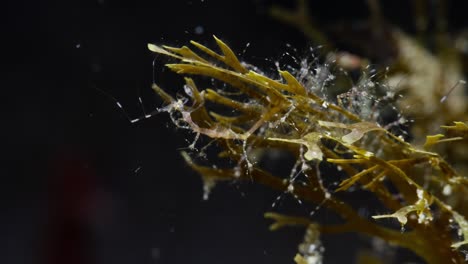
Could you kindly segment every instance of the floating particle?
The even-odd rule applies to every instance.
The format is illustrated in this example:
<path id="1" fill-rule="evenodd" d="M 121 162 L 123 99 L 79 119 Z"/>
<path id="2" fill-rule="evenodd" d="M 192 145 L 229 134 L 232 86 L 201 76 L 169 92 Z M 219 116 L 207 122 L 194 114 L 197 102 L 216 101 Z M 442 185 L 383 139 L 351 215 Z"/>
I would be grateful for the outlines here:
<path id="1" fill-rule="evenodd" d="M 196 26 L 194 30 L 194 33 L 198 35 L 200 35 L 204 33 L 204 29 L 203 27 L 199 25 L 200 26 Z"/>

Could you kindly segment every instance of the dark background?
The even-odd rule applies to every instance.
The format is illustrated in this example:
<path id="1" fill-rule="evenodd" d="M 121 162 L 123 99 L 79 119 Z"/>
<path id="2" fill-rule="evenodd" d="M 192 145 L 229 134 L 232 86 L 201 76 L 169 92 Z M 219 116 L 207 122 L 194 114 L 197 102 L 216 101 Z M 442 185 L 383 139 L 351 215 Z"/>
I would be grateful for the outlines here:
<path id="1" fill-rule="evenodd" d="M 268 232 L 269 221 L 263 219 L 263 213 L 269 210 L 277 194 L 257 186 L 233 184 L 224 184 L 214 189 L 209 201 L 202 201 L 202 185 L 198 176 L 187 168 L 177 150 L 188 145 L 186 134 L 174 129 L 168 117 L 161 114 L 131 125 L 127 117 L 136 118 L 143 116 L 142 106 L 137 102 L 140 95 L 147 113 L 162 105 L 150 89 L 153 77 L 153 55 L 146 48 L 147 43 L 182 45 L 193 39 L 214 48 L 211 35 L 215 34 L 240 53 L 249 42 L 249 47 L 242 56 L 250 62 L 261 64 L 263 58 L 279 57 L 287 42 L 304 51 L 309 44 L 297 30 L 271 19 L 265 11 L 272 1 L 205 1 L 111 0 L 82 1 L 74 0 L 52 2 L 20 0 L 5 2 L 2 17 L 2 91 L 2 104 L 5 108 L 2 125 L 4 162 L 0 191 L 2 207 L 0 217 L 0 263 L 291 263 L 303 234 L 303 230 Z M 363 1 L 314 1 L 314 14 L 325 22 L 340 18 L 365 17 L 367 12 Z M 353 259 L 354 238 L 334 240 L 326 255 L 326 263 L 338 263 L 343 259 Z M 404 1 L 389 1 L 384 11 L 404 26 L 411 12 Z M 156 81 L 171 91 L 182 88 L 169 73 L 159 66 L 154 69 Z M 454 7 L 453 21 L 459 25 L 465 23 Z M 195 29 L 203 26 L 203 32 L 198 35 Z M 123 106 L 123 111 L 117 107 L 116 100 Z"/>

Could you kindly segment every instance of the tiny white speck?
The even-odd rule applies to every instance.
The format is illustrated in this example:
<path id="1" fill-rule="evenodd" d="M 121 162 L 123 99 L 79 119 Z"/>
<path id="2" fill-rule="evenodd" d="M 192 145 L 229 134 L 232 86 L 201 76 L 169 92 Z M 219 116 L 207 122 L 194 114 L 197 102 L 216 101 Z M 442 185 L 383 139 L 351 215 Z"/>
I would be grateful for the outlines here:
<path id="1" fill-rule="evenodd" d="M 442 191 L 442 192 L 445 196 L 449 196 L 451 194 L 452 190 L 451 186 L 448 184 L 446 185 L 445 185 Z"/>
<path id="2" fill-rule="evenodd" d="M 422 199 L 424 194 L 424 191 L 420 189 L 417 189 L 417 195 L 419 199 Z"/>
<path id="3" fill-rule="evenodd" d="M 138 173 L 140 171 L 141 167 L 142 166 L 138 166 L 134 171 L 134 173 Z"/>
<path id="4" fill-rule="evenodd" d="M 194 30 L 195 34 L 198 34 L 199 35 L 204 33 L 204 28 L 201 26 L 196 26 Z"/>

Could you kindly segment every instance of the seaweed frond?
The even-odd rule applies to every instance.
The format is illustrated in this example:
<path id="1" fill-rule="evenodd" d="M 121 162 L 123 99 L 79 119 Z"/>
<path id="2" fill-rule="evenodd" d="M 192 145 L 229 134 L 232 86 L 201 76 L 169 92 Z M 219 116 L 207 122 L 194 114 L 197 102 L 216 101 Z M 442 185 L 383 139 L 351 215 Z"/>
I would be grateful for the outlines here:
<path id="1" fill-rule="evenodd" d="M 205 199 L 216 182 L 223 181 L 249 181 L 267 186 L 304 202 L 322 207 L 335 213 L 342 218 L 344 224 L 330 225 L 313 221 L 312 216 L 291 217 L 269 212 L 264 216 L 276 221 L 270 228 L 274 230 L 281 227 L 294 225 L 305 226 L 311 234 L 305 244 L 318 243 L 318 234 L 355 232 L 378 238 L 388 242 L 411 250 L 430 263 L 443 263 L 447 260 L 457 263 L 465 263 L 459 248 L 468 243 L 467 212 L 452 204 L 446 188 L 456 188 L 460 195 L 467 193 L 466 175 L 461 175 L 432 147 L 440 143 L 466 139 L 467 127 L 465 123 L 458 122 L 441 128 L 459 135 L 443 139 L 443 135 L 428 136 L 424 145 L 407 142 L 400 135 L 396 135 L 373 119 L 362 114 L 363 104 L 348 93 L 344 95 L 349 103 L 334 102 L 319 94 L 313 84 L 321 81 L 301 82 L 288 71 L 279 71 L 280 79 L 273 79 L 243 63 L 223 41 L 215 37 L 220 54 L 196 42 L 192 42 L 197 52 L 188 47 L 176 48 L 149 44 L 148 48 L 153 52 L 172 58 L 175 62 L 167 64 L 167 68 L 185 77 L 184 94 L 176 99 L 154 83 L 153 88 L 167 104 L 159 111 L 168 112 L 177 127 L 193 132 L 197 136 L 204 136 L 215 142 L 217 158 L 208 158 L 212 166 L 196 164 L 200 152 L 182 153 L 189 166 L 200 174 L 205 184 Z M 366 218 L 336 192 L 350 192 L 352 189 L 361 189 L 374 195 L 390 213 Z M 283 151 L 294 157 L 296 161 L 289 177 L 281 177 L 263 167 L 259 161 L 272 149 Z M 330 167 L 342 172 L 347 176 L 337 182 L 337 188 L 324 184 L 322 173 L 318 168 L 318 163 L 326 163 Z M 319 251 L 300 251 L 295 263 L 320 263 L 321 256 Z M 402 226 L 409 227 L 409 231 L 402 232 L 375 220 L 382 218 L 396 218 Z M 451 222 L 457 223 L 461 240 L 452 236 Z M 215 164 L 220 160 L 224 160 L 222 167 Z M 189 149 L 195 149 L 196 140 Z M 209 87 L 197 88 L 209 83 Z"/>

